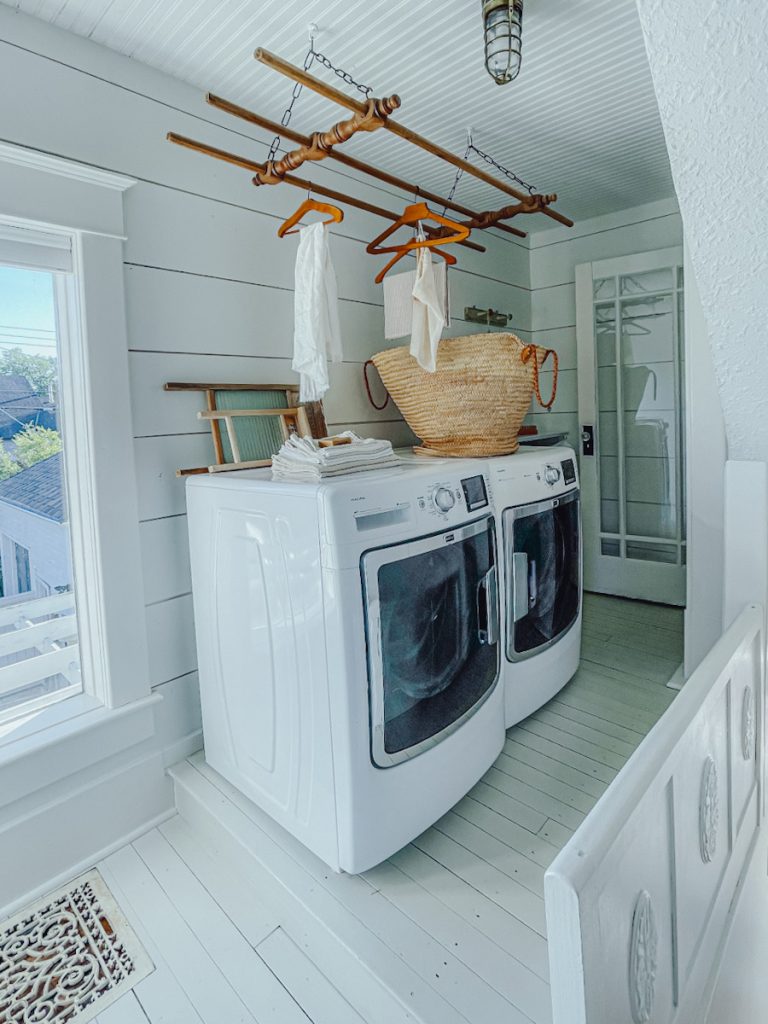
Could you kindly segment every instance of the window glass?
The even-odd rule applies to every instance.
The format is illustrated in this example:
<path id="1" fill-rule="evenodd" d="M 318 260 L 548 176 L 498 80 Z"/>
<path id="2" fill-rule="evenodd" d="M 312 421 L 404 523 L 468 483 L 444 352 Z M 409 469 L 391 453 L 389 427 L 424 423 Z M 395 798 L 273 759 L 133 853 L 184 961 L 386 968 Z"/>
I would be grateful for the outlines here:
<path id="1" fill-rule="evenodd" d="M 70 536 L 65 479 L 60 376 L 60 339 L 57 332 L 55 276 L 52 272 L 0 265 L 0 721 L 80 690 L 80 663 Z"/>

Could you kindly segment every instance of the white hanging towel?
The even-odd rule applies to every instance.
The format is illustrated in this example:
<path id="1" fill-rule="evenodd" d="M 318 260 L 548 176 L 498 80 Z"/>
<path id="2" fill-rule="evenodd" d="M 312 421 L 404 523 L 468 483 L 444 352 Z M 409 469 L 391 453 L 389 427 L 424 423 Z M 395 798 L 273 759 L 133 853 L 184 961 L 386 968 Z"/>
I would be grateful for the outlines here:
<path id="1" fill-rule="evenodd" d="M 404 273 L 387 275 L 383 281 L 385 339 L 389 340 L 406 336 L 411 334 L 413 321 L 413 291 L 416 280 L 416 271 L 412 270 Z M 444 311 L 444 326 L 450 326 L 449 280 L 445 261 L 441 260 L 434 265 L 434 273 L 436 289 Z"/>
<path id="2" fill-rule="evenodd" d="M 421 367 L 428 372 L 435 372 L 437 349 L 441 338 L 445 320 L 445 313 L 437 290 L 430 248 L 417 248 L 417 263 L 415 283 L 412 294 L 413 300 L 412 326 L 410 352 L 414 356 Z"/>
<path id="3" fill-rule="evenodd" d="M 300 402 L 319 401 L 329 388 L 328 361 L 341 362 L 343 357 L 338 312 L 338 302 L 336 278 L 330 254 L 327 225 L 317 222 L 301 229 L 295 269 L 295 315 L 293 369 L 300 374 Z"/>

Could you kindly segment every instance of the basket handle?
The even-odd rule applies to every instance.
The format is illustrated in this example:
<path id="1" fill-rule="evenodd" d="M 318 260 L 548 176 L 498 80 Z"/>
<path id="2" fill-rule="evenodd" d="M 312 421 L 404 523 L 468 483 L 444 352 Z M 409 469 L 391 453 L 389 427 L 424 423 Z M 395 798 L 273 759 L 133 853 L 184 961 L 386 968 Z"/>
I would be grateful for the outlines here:
<path id="1" fill-rule="evenodd" d="M 364 363 L 363 372 L 364 383 L 368 399 L 373 408 L 380 412 L 386 408 L 390 400 L 390 395 L 385 387 L 386 397 L 383 404 L 379 405 L 376 403 L 372 395 L 368 373 L 368 366 L 376 366 L 371 358 Z"/>
<path id="2" fill-rule="evenodd" d="M 535 344 L 529 344 L 523 349 L 521 356 L 523 363 L 527 363 L 533 355 L 533 385 L 536 398 L 540 406 L 549 411 L 554 403 L 556 398 L 558 381 L 559 361 L 557 352 L 552 349 L 539 349 Z M 543 401 L 540 390 L 539 370 L 551 355 L 553 360 L 553 379 L 551 396 L 548 402 Z M 543 356 L 539 362 L 538 351 L 543 351 Z"/>

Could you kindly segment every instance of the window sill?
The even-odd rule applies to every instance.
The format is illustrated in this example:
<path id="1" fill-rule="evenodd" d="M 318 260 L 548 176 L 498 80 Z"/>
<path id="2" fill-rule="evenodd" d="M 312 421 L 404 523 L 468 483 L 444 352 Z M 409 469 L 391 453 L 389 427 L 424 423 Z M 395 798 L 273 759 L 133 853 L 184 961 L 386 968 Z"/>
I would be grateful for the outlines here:
<path id="1" fill-rule="evenodd" d="M 154 705 L 160 701 L 160 696 L 150 695 L 118 708 L 107 708 L 90 695 L 78 694 L 31 715 L 27 719 L 7 724 L 0 732 L 0 809 L 69 776 L 86 769 L 154 736 Z"/>

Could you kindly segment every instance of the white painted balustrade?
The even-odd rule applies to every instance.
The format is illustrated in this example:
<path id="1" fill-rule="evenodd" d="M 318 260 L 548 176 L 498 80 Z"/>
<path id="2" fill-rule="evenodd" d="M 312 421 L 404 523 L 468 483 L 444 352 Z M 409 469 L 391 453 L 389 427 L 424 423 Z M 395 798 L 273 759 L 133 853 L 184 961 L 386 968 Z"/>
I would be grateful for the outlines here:
<path id="1" fill-rule="evenodd" d="M 0 607 L 0 697 L 60 674 L 74 687 L 80 684 L 80 657 L 74 597 L 71 592 L 35 599 L 18 601 Z M 18 657 L 24 652 L 33 652 L 27 657 Z"/>
<path id="2" fill-rule="evenodd" d="M 749 863 L 763 812 L 762 781 L 764 703 L 764 622 L 762 608 L 747 607 L 696 670 L 677 699 L 638 748 L 612 785 L 553 863 L 544 877 L 554 1024 L 692 1024 L 705 1019 L 739 885 Z"/>

